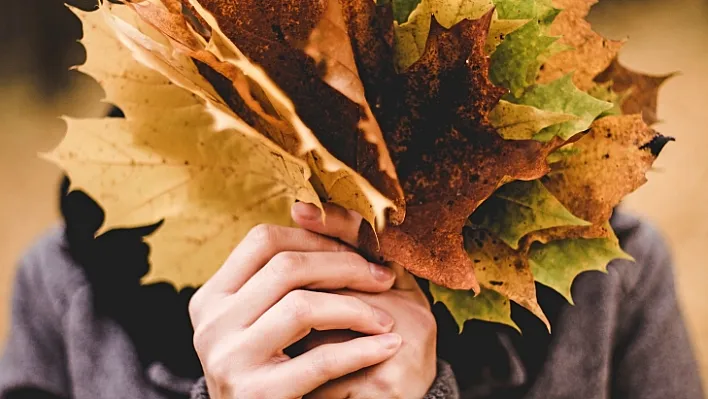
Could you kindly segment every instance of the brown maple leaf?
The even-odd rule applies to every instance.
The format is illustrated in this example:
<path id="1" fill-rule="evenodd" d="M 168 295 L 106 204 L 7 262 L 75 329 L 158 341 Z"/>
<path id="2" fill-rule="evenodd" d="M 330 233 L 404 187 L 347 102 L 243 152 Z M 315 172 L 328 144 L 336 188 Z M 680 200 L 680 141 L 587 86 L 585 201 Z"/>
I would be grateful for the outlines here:
<path id="1" fill-rule="evenodd" d="M 627 68 L 621 64 L 617 58 L 614 58 L 608 67 L 602 72 L 594 78 L 594 82 L 602 83 L 611 82 L 613 91 L 620 93 L 628 92 L 621 105 L 622 112 L 625 114 L 641 114 L 644 120 L 647 124 L 652 125 L 659 121 L 657 114 L 657 106 L 658 92 L 663 83 L 670 78 L 676 76 L 676 73 L 661 75 L 649 75 L 637 72 Z"/>
<path id="2" fill-rule="evenodd" d="M 624 42 L 606 39 L 592 30 L 590 23 L 585 19 L 590 9 L 598 0 L 555 0 L 554 5 L 562 9 L 552 24 L 549 33 L 553 36 L 561 36 L 556 44 L 570 46 L 570 50 L 560 52 L 553 55 L 543 64 L 537 78 L 539 83 L 548 83 L 574 71 L 573 76 L 573 81 L 580 90 L 586 91 L 593 87 L 593 78 L 605 69 L 616 56 Z"/>
<path id="3" fill-rule="evenodd" d="M 406 195 L 407 216 L 402 225 L 388 227 L 378 238 L 378 250 L 373 236 L 367 228 L 362 231 L 363 242 L 380 260 L 391 261 L 405 266 L 410 271 L 437 284 L 456 289 L 479 289 L 472 263 L 464 249 L 462 231 L 468 216 L 502 183 L 515 179 L 535 179 L 547 173 L 546 155 L 561 144 L 556 140 L 546 144 L 533 141 L 504 141 L 490 126 L 486 117 L 507 90 L 493 85 L 488 78 L 489 61 L 484 49 L 492 11 L 474 22 L 466 19 L 449 29 L 442 27 L 433 19 L 425 51 L 421 58 L 400 76 L 395 96 L 402 101 L 394 105 L 391 100 L 384 99 L 382 116 L 385 136 Z"/>

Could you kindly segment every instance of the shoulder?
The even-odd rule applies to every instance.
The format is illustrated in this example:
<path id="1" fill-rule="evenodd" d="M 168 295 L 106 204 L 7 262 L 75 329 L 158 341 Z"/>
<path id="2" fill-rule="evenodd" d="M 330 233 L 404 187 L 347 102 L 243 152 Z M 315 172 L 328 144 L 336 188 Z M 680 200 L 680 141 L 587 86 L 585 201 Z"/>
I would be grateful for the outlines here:
<path id="1" fill-rule="evenodd" d="M 68 306 L 72 296 L 77 292 L 87 288 L 89 284 L 83 269 L 70 255 L 64 232 L 64 226 L 56 225 L 48 230 L 35 241 L 24 254 L 20 260 L 16 278 L 17 284 L 21 285 L 24 291 L 21 295 L 43 296 L 55 307 L 56 314 L 62 314 Z"/>

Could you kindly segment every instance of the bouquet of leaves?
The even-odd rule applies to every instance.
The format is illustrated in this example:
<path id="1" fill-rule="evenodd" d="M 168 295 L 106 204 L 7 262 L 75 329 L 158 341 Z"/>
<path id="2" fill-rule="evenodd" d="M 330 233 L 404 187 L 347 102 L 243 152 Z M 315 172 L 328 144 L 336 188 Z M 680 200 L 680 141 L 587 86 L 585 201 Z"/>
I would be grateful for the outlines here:
<path id="1" fill-rule="evenodd" d="M 68 132 L 60 146 L 43 156 L 66 169 L 74 186 L 93 196 L 107 210 L 103 230 L 165 222 L 150 238 L 152 268 L 145 281 L 164 280 L 179 286 L 199 286 L 211 276 L 249 229 L 260 223 L 292 224 L 289 207 L 296 201 L 337 204 L 363 214 L 360 251 L 375 260 L 398 265 L 429 281 L 433 297 L 446 305 L 460 325 L 473 318 L 515 325 L 509 314 L 512 300 L 549 324 L 536 299 L 535 282 L 552 287 L 572 302 L 570 288 L 575 275 L 587 270 L 604 270 L 611 259 L 631 259 L 621 250 L 609 222 L 614 207 L 640 184 L 668 138 L 655 133 L 657 89 L 668 76 L 646 76 L 623 67 L 616 59 L 622 43 L 598 36 L 584 19 L 595 0 L 361 0 L 128 0 L 100 3 L 94 12 L 75 11 L 83 22 L 87 62 L 79 69 L 97 80 L 105 91 L 105 101 L 120 108 L 125 118 L 68 119 Z"/>

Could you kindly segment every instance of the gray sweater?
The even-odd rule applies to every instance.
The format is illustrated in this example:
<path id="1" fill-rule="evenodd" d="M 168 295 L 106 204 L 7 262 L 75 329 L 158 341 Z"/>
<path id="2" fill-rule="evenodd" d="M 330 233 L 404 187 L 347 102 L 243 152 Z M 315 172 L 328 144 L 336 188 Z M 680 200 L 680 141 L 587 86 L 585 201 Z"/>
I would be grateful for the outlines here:
<path id="1" fill-rule="evenodd" d="M 582 274 L 573 285 L 574 307 L 564 303 L 558 295 L 539 287 L 539 299 L 548 313 L 554 328 L 552 336 L 545 333 L 542 325 L 516 306 L 512 315 L 524 332 L 523 336 L 508 328 L 487 323 L 469 322 L 462 336 L 452 332 L 450 316 L 439 304 L 433 307 L 440 327 L 438 376 L 427 398 L 492 398 L 557 399 L 565 398 L 703 399 L 698 372 L 675 295 L 669 251 L 656 231 L 636 219 L 619 215 L 613 221 L 624 248 L 638 261 L 634 264 L 623 261 L 612 263 L 609 274 L 591 272 Z M 137 399 L 208 398 L 202 379 L 182 377 L 158 360 L 146 365 L 141 360 L 142 354 L 120 323 L 95 311 L 93 299 L 95 295 L 83 269 L 68 255 L 63 230 L 58 228 L 45 235 L 31 248 L 21 262 L 13 292 L 12 323 L 8 342 L 0 364 L 0 398 Z"/>

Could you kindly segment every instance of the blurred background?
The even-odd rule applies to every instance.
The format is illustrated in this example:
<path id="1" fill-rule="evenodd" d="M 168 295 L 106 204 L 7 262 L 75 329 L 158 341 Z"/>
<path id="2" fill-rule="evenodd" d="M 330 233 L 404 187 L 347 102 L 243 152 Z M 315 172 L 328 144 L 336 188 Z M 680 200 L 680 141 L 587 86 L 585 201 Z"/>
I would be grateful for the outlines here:
<path id="1" fill-rule="evenodd" d="M 708 136 L 704 131 L 708 125 L 708 6 L 708 0 L 602 0 L 594 7 L 589 19 L 596 30 L 609 38 L 629 40 L 623 49 L 620 58 L 626 66 L 642 72 L 658 74 L 680 71 L 681 75 L 666 82 L 659 96 L 659 116 L 664 120 L 655 129 L 677 138 L 677 142 L 666 147 L 649 178 L 650 182 L 627 199 L 625 208 L 643 216 L 654 223 L 664 233 L 674 252 L 678 290 L 702 370 L 704 385 L 708 390 L 708 291 L 705 287 L 708 277 L 704 251 L 708 245 Z M 80 28 L 59 0 L 0 0 L 0 196 L 0 348 L 4 342 L 9 314 L 8 302 L 16 261 L 27 246 L 58 219 L 58 194 L 61 172 L 35 155 L 39 152 L 49 150 L 61 140 L 65 126 L 59 115 L 91 115 L 99 111 L 85 108 L 101 95 L 100 89 L 81 79 L 79 74 L 66 72 L 69 66 L 81 63 L 85 55 L 76 42 L 80 36 Z"/>

